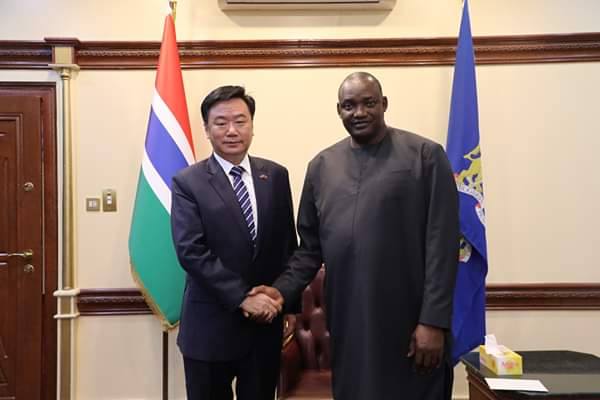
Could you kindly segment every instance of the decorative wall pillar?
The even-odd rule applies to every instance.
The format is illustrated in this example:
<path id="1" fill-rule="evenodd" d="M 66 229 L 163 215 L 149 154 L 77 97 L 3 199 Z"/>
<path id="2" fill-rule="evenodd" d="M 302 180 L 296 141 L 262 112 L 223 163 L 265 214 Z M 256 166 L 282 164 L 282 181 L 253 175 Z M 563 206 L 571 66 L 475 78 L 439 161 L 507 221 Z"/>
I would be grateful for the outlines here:
<path id="1" fill-rule="evenodd" d="M 60 233 L 62 243 L 59 273 L 58 290 L 53 294 L 57 299 L 57 315 L 56 313 L 58 339 L 57 396 L 58 400 L 70 400 L 74 398 L 75 368 L 75 320 L 79 315 L 77 309 L 76 300 L 79 293 L 75 280 L 76 240 L 76 214 L 75 166 L 74 134 L 72 126 L 72 92 L 71 83 L 79 68 L 75 61 L 75 49 L 79 43 L 76 39 L 45 39 L 52 47 L 52 63 L 48 66 L 58 73 L 61 79 L 61 86 L 60 97 L 62 114 L 58 116 L 62 123 L 62 225 Z"/>

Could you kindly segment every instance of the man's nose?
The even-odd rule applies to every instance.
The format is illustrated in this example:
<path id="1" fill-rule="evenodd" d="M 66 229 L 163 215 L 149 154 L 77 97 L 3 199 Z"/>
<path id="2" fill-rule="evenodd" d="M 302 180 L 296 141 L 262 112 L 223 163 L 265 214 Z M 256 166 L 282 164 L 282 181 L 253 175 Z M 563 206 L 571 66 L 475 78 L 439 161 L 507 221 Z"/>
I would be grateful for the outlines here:
<path id="1" fill-rule="evenodd" d="M 366 114 L 366 108 L 362 105 L 357 105 L 354 115 L 359 117 L 367 115 Z"/>
<path id="2" fill-rule="evenodd" d="M 237 129 L 234 122 L 233 121 L 228 123 L 227 128 L 226 135 L 237 135 Z"/>

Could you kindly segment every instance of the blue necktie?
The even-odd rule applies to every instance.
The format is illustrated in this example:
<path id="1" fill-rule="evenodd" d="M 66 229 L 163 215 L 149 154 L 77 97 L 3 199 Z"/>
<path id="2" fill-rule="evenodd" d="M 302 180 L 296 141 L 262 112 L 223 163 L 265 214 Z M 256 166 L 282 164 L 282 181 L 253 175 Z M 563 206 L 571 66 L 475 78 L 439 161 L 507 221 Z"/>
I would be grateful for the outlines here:
<path id="1" fill-rule="evenodd" d="M 245 171 L 243 167 L 239 166 L 233 166 L 230 171 L 229 174 L 233 176 L 233 188 L 242 211 L 243 216 L 245 220 L 253 242 L 256 240 L 256 230 L 250 198 L 248 191 L 241 177 Z"/>

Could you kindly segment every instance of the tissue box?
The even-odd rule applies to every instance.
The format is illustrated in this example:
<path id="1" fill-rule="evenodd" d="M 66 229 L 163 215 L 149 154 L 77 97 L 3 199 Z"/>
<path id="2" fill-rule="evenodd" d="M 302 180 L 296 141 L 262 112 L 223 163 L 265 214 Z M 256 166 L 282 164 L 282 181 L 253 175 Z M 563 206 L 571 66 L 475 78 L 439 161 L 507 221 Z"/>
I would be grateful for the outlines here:
<path id="1" fill-rule="evenodd" d="M 486 367 L 497 375 L 522 375 L 522 357 L 518 354 L 505 346 L 501 345 L 498 346 L 499 354 L 491 354 L 487 352 L 485 346 L 481 345 L 479 347 L 479 354 L 480 364 Z"/>

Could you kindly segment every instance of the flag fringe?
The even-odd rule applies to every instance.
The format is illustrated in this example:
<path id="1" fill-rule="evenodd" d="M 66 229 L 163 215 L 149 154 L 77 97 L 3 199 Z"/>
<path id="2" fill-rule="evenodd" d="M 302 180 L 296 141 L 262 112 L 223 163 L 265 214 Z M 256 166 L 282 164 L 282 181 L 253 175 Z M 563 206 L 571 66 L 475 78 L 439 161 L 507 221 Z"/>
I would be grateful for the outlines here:
<path id="1" fill-rule="evenodd" d="M 145 301 L 154 314 L 159 320 L 164 331 L 168 332 L 178 327 L 179 321 L 172 325 L 167 319 L 164 314 L 160 309 L 160 308 L 154 301 L 152 297 L 148 292 L 137 272 L 135 265 L 130 260 L 130 268 L 132 276 L 139 288 Z"/>

